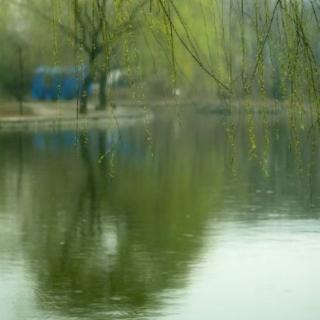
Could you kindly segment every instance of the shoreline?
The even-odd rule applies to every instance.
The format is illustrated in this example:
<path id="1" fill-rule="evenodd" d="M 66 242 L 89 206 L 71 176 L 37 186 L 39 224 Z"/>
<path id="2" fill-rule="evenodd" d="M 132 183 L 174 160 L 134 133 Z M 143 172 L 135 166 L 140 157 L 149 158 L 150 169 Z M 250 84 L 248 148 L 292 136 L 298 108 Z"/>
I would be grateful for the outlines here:
<path id="1" fill-rule="evenodd" d="M 150 110 L 146 111 L 138 107 L 132 108 L 118 107 L 114 110 L 98 111 L 91 111 L 84 115 L 64 114 L 63 112 L 56 114 L 38 115 L 18 116 L 0 117 L 0 132 L 10 131 L 31 130 L 36 130 L 49 129 L 53 130 L 72 129 L 105 128 L 106 125 L 123 126 L 129 126 L 139 122 L 151 121 L 153 118 L 153 114 Z"/>

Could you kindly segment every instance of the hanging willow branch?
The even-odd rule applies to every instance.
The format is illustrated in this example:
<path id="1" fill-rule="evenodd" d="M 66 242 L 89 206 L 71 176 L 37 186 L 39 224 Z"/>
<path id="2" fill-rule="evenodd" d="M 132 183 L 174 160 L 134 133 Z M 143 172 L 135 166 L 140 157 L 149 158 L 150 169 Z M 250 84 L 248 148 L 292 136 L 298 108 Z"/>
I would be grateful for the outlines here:
<path id="1" fill-rule="evenodd" d="M 172 20 L 172 19 L 169 13 L 162 0 L 158 0 L 163 12 L 168 20 L 171 27 L 177 37 L 182 45 L 185 49 L 191 56 L 198 65 L 203 70 L 213 79 L 222 87 L 227 91 L 230 92 L 230 88 L 219 79 L 212 71 L 207 68 L 197 54 L 193 51 L 182 37 L 179 32 L 178 32 L 176 27 Z"/>

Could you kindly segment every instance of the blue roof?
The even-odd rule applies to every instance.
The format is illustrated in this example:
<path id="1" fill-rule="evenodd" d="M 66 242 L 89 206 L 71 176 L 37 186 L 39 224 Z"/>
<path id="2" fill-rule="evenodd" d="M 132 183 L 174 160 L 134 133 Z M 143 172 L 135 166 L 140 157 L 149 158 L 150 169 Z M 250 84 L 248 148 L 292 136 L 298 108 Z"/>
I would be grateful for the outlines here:
<path id="1" fill-rule="evenodd" d="M 80 65 L 76 66 L 70 66 L 64 67 L 56 66 L 52 67 L 48 66 L 40 66 L 35 70 L 33 79 L 32 84 L 32 98 L 36 100 L 55 100 L 59 99 L 68 100 L 77 98 L 78 96 L 84 81 L 84 79 L 88 72 L 88 67 L 85 65 Z"/>

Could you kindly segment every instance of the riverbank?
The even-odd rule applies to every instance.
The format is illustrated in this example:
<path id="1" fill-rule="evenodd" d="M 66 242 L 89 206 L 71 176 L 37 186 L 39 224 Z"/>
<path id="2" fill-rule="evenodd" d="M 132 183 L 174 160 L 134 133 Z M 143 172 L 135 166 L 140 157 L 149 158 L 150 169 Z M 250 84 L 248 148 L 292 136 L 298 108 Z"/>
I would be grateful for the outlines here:
<path id="1" fill-rule="evenodd" d="M 266 114 L 272 114 L 276 116 L 293 109 L 287 101 L 268 100 L 260 101 L 252 100 L 248 101 L 236 100 L 227 103 L 226 101 L 216 101 L 204 98 L 198 100 L 192 99 L 172 98 L 147 100 L 142 103 L 135 102 L 129 99 L 124 98 L 115 101 L 116 106 L 103 111 L 97 111 L 94 104 L 92 102 L 88 104 L 88 113 L 84 115 L 79 114 L 79 107 L 76 101 L 39 102 L 31 101 L 24 103 L 23 110 L 23 115 L 19 115 L 19 105 L 15 102 L 0 102 L 0 131 L 9 130 L 44 129 L 84 129 L 92 127 L 103 127 L 112 123 L 118 126 L 133 124 L 140 121 L 148 121 L 153 118 L 154 112 L 158 110 L 171 112 L 175 107 L 179 106 L 180 111 L 191 109 L 195 110 L 197 113 L 206 115 L 211 114 L 220 114 L 224 115 L 253 113 L 257 115 L 261 113 Z M 303 103 L 296 111 L 308 113 L 313 112 L 314 108 L 309 103 Z"/>
<path id="2" fill-rule="evenodd" d="M 6 103 L 5 107 L 0 105 L 0 131 L 15 130 L 26 130 L 51 129 L 55 130 L 64 129 L 86 129 L 92 127 L 103 127 L 111 124 L 118 126 L 127 125 L 141 121 L 150 121 L 153 117 L 151 111 L 138 106 L 119 106 L 102 111 L 95 110 L 93 105 L 88 105 L 88 113 L 84 115 L 79 114 L 76 102 L 73 101 L 69 102 L 29 102 L 24 105 L 24 115 L 14 114 L 9 108 L 10 104 Z"/>

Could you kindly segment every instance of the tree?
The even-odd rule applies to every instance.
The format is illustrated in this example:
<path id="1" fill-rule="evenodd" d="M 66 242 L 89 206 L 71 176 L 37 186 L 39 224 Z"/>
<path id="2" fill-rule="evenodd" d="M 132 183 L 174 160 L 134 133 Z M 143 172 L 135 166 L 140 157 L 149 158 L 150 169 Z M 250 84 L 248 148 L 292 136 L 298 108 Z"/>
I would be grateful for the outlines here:
<path id="1" fill-rule="evenodd" d="M 23 113 L 23 102 L 30 88 L 30 84 L 31 74 L 30 70 L 26 70 L 25 58 L 25 54 L 23 45 L 19 44 L 12 45 L 13 49 L 11 50 L 15 55 L 8 57 L 0 63 L 0 84 L 4 92 L 13 97 L 19 102 L 19 112 L 21 116 Z"/>
<path id="2" fill-rule="evenodd" d="M 31 72 L 29 65 L 26 61 L 26 57 L 27 45 L 14 29 L 10 26 L 9 11 L 4 5 L 3 7 L 5 14 L 1 18 L 3 19 L 0 28 L 0 42 L 5 44 L 0 53 L 0 87 L 4 93 L 16 99 L 19 103 L 20 116 L 23 114 L 23 101 L 29 89 L 30 84 Z"/>
<path id="3" fill-rule="evenodd" d="M 131 1 L 119 0 L 121 1 L 95 0 L 72 0 L 69 4 L 70 13 L 72 17 L 73 23 L 58 9 L 51 15 L 46 13 L 47 11 L 44 6 L 51 4 L 32 0 L 24 0 L 15 2 L 19 6 L 29 10 L 48 22 L 50 21 L 66 36 L 73 42 L 74 47 L 84 51 L 86 55 L 86 63 L 88 66 L 88 70 L 83 80 L 80 92 L 80 113 L 86 114 L 87 110 L 87 103 L 89 87 L 93 80 L 98 76 L 99 82 L 99 104 L 98 109 L 106 109 L 107 105 L 107 94 L 106 90 L 107 78 L 107 74 L 112 66 L 112 62 L 118 49 L 119 43 L 123 35 L 137 30 L 141 23 L 138 13 L 141 8 L 145 5 L 146 0 Z"/>

